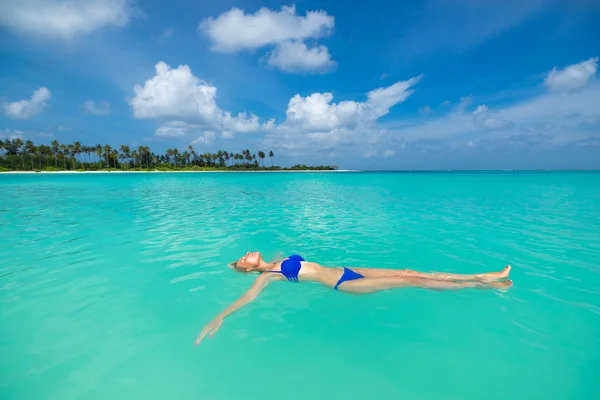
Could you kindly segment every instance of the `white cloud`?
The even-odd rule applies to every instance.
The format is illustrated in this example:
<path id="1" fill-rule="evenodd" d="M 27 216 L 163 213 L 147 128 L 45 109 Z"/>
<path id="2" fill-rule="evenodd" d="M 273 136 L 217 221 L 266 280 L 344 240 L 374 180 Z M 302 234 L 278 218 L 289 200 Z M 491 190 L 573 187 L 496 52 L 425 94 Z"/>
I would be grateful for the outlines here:
<path id="1" fill-rule="evenodd" d="M 431 107 L 429 105 L 425 105 L 425 106 L 419 109 L 419 113 L 423 114 L 427 114 L 431 113 Z"/>
<path id="2" fill-rule="evenodd" d="M 193 75 L 188 65 L 180 66 L 175 70 L 162 61 L 155 65 L 156 75 L 145 82 L 144 86 L 135 85 L 134 89 L 135 95 L 129 102 L 133 110 L 135 118 L 142 119 L 146 118 L 196 116 L 206 120 L 212 120 L 216 118 L 218 110 L 215 100 L 217 88 L 201 80 Z"/>
<path id="3" fill-rule="evenodd" d="M 165 123 L 155 130 L 155 135 L 161 137 L 178 137 L 186 135 L 190 131 L 199 129 L 202 125 L 193 124 L 189 124 L 182 121 L 170 121 Z"/>
<path id="4" fill-rule="evenodd" d="M 286 41 L 276 46 L 268 58 L 268 63 L 273 66 L 278 68 L 283 71 L 290 72 L 304 72 L 308 71 L 318 73 L 326 72 L 336 67 L 336 62 L 332 60 L 328 49 L 325 45 L 320 45 L 310 48 L 305 43 L 298 41 Z"/>
<path id="5" fill-rule="evenodd" d="M 213 131 L 204 131 L 203 135 L 200 136 L 191 143 L 192 145 L 197 144 L 205 144 L 209 145 L 212 144 L 216 136 L 215 132 Z"/>
<path id="6" fill-rule="evenodd" d="M 45 87 L 41 87 L 33 92 L 32 97 L 28 100 L 22 100 L 4 104 L 3 106 L 5 114 L 9 117 L 15 119 L 28 119 L 40 113 L 46 106 L 51 97 L 51 92 Z"/>
<path id="7" fill-rule="evenodd" d="M 411 85 L 397 85 L 372 91 L 364 102 L 350 101 L 334 102 L 332 93 L 314 93 L 305 97 L 296 94 L 288 104 L 286 120 L 267 133 L 264 144 L 268 148 L 278 149 L 279 153 L 291 157 L 326 157 L 329 153 L 341 150 L 349 158 L 363 157 L 373 159 L 372 163 L 378 163 L 385 155 L 397 157 L 398 164 L 429 168 L 433 165 L 440 166 L 447 162 L 455 162 L 462 167 L 468 167 L 469 163 L 463 156 L 478 157 L 481 166 L 485 166 L 489 159 L 496 157 L 494 149 L 501 148 L 505 151 L 532 151 L 532 156 L 543 149 L 559 154 L 562 146 L 589 147 L 598 142 L 600 126 L 600 83 L 592 81 L 586 87 L 574 92 L 548 92 L 500 107 L 485 103 L 472 108 L 473 96 L 465 96 L 443 115 L 426 119 L 419 117 L 378 124 L 378 117 L 388 112 L 387 103 L 381 99 L 402 99 L 406 97 L 391 89 L 404 86 L 406 94 L 410 95 Z M 586 157 L 593 155 L 590 149 Z"/>
<path id="8" fill-rule="evenodd" d="M 578 92 L 569 94 L 559 93 L 548 93 L 492 111 L 486 105 L 480 105 L 472 114 L 452 113 L 442 117 L 424 122 L 419 120 L 411 121 L 404 121 L 402 126 L 396 127 L 392 124 L 384 126 L 392 137 L 411 142 L 429 140 L 437 140 L 446 143 L 465 143 L 472 142 L 472 146 L 481 144 L 480 138 L 489 141 L 520 137 L 521 144 L 526 137 L 542 138 L 547 138 L 548 143 L 571 143 L 597 134 L 599 126 L 594 130 L 584 122 L 600 119 L 600 109 L 596 106 L 600 101 L 600 85 L 592 85 Z"/>
<path id="9" fill-rule="evenodd" d="M 265 123 L 261 124 L 259 120 L 259 117 L 252 113 L 249 116 L 246 112 L 239 113 L 235 116 L 233 116 L 228 112 L 222 112 L 221 117 L 221 122 L 220 126 L 222 130 L 236 132 L 254 132 L 260 130 L 270 130 L 274 125 L 274 120 L 270 120 Z"/>
<path id="10" fill-rule="evenodd" d="M 397 104 L 402 102 L 414 92 L 410 88 L 421 81 L 423 74 L 420 75 L 409 79 L 409 80 L 397 82 L 391 86 L 379 88 L 371 91 L 367 94 L 368 99 L 367 103 L 372 113 L 371 118 L 376 119 L 387 114 L 390 108 Z"/>
<path id="11" fill-rule="evenodd" d="M 233 137 L 233 132 L 227 131 L 223 131 L 222 133 L 222 137 L 225 139 L 232 139 Z"/>
<path id="12" fill-rule="evenodd" d="M 560 71 L 555 66 L 548 74 L 543 83 L 550 91 L 557 92 L 565 92 L 567 93 L 576 91 L 586 87 L 597 73 L 598 56 L 579 63 L 568 66 Z"/>
<path id="13" fill-rule="evenodd" d="M 387 78 L 388 76 L 388 74 L 386 73 L 382 73 L 380 76 L 380 80 L 383 80 Z"/>
<path id="14" fill-rule="evenodd" d="M 83 1 L 61 0 L 2 0 L 0 15 L 0 24 L 18 33 L 45 39 L 71 40 L 78 36 L 86 35 L 93 31 L 108 27 L 121 27 L 128 24 L 134 12 L 130 0 L 89 0 Z"/>
<path id="15" fill-rule="evenodd" d="M 464 113 L 467 108 L 471 105 L 473 101 L 473 98 L 470 94 L 469 96 L 461 97 L 458 105 L 456 109 L 457 114 L 458 113 Z"/>
<path id="16" fill-rule="evenodd" d="M 134 89 L 135 96 L 129 101 L 135 118 L 142 119 L 169 118 L 188 119 L 192 122 L 199 122 L 215 129 L 236 132 L 250 132 L 269 128 L 274 123 L 271 121 L 261 125 L 257 116 L 253 114 L 239 113 L 235 116 L 228 112 L 221 110 L 216 103 L 217 88 L 193 75 L 189 66 L 184 65 L 172 70 L 165 62 L 159 62 L 156 66 L 156 75 L 145 82 L 144 86 L 136 85 Z"/>
<path id="17" fill-rule="evenodd" d="M 11 140 L 19 138 L 19 139 L 23 139 L 24 135 L 24 132 L 20 130 L 14 130 L 6 128 L 4 130 L 0 131 L 0 139 L 7 139 Z"/>
<path id="18" fill-rule="evenodd" d="M 393 150 L 386 150 L 383 152 L 383 156 L 386 157 L 390 157 L 394 155 L 395 153 L 395 151 Z"/>
<path id="19" fill-rule="evenodd" d="M 448 100 L 447 100 L 443 102 L 442 101 L 441 106 L 447 106 L 451 104 L 452 103 Z"/>
<path id="20" fill-rule="evenodd" d="M 267 59 L 268 64 L 288 73 L 303 73 L 307 72 L 322 73 L 333 70 L 337 64 L 333 61 L 328 48 L 323 45 L 308 46 L 304 40 L 320 38 L 332 34 L 335 23 L 334 18 L 323 11 L 308 11 L 305 16 L 297 15 L 295 6 L 282 6 L 280 11 L 271 10 L 263 7 L 254 13 L 246 13 L 238 8 L 233 8 L 215 18 L 210 17 L 205 19 L 199 24 L 198 29 L 206 35 L 212 43 L 211 50 L 221 52 L 234 52 L 244 50 L 253 50 L 267 46 L 274 46 Z"/>
<path id="21" fill-rule="evenodd" d="M 111 111 L 111 107 L 109 103 L 105 101 L 101 101 L 97 103 L 92 100 L 88 100 L 83 103 L 83 107 L 86 112 L 93 115 L 101 116 L 105 116 L 109 115 Z"/>
<path id="22" fill-rule="evenodd" d="M 339 103 L 330 104 L 333 99 L 333 93 L 314 93 L 304 98 L 298 94 L 290 99 L 286 113 L 287 117 L 285 123 L 289 126 L 300 126 L 306 129 L 313 130 L 329 130 L 342 127 L 350 126 L 356 123 L 359 117 L 359 113 L 364 104 L 353 101 L 343 101 Z"/>
<path id="23" fill-rule="evenodd" d="M 221 52 L 233 52 L 244 49 L 253 49 L 290 40 L 298 40 L 322 37 L 330 34 L 334 26 L 334 18 L 323 11 L 308 11 L 304 17 L 296 14 L 295 6 L 283 6 L 280 11 L 273 11 L 263 7 L 251 15 L 238 8 L 233 8 L 215 18 L 208 17 L 199 24 L 199 30 L 205 33 L 213 44 L 212 49 Z"/>
<path id="24" fill-rule="evenodd" d="M 420 75 L 405 81 L 401 81 L 387 87 L 378 88 L 367 93 L 367 100 L 363 102 L 347 101 L 332 103 L 333 97 L 332 93 L 314 93 L 304 98 L 298 94 L 290 99 L 286 113 L 286 120 L 269 131 L 266 141 L 269 146 L 291 149 L 305 148 L 310 145 L 325 149 L 329 146 L 338 143 L 353 143 L 361 141 L 368 141 L 379 134 L 375 123 L 377 119 L 387 114 L 393 106 L 402 102 L 413 93 L 411 87 L 420 81 L 423 76 Z"/>
<path id="25" fill-rule="evenodd" d="M 473 117 L 473 122 L 476 128 L 481 128 L 489 130 L 504 129 L 511 127 L 513 123 L 499 116 L 495 113 L 489 110 L 487 106 L 484 104 L 478 106 L 476 110 L 472 113 Z"/>

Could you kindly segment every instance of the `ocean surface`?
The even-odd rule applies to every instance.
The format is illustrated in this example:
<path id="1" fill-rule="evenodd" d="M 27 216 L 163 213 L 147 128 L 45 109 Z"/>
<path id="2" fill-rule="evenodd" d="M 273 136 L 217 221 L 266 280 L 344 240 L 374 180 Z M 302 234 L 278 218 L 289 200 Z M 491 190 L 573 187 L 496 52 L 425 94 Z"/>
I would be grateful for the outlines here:
<path id="1" fill-rule="evenodd" d="M 285 173 L 0 175 L 0 399 L 112 399 L 599 399 L 600 391 L 600 172 L 497 173 Z M 268 258 L 296 253 L 324 265 L 393 268 L 472 273 L 499 270 L 510 263 L 514 285 L 508 292 L 489 290 L 434 291 L 402 289 L 360 296 L 348 295 L 311 283 L 273 282 L 256 301 L 228 318 L 215 336 L 196 347 L 192 343 L 204 325 L 250 287 L 254 277 L 232 271 L 225 265 L 248 251 L 260 251 Z"/>

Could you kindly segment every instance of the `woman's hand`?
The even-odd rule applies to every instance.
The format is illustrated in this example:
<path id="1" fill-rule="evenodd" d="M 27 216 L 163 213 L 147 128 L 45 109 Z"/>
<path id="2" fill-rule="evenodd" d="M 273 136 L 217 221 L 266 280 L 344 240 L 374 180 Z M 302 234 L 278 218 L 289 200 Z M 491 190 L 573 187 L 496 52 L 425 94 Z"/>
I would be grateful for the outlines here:
<path id="1" fill-rule="evenodd" d="M 195 345 L 199 345 L 200 343 L 206 335 L 210 333 L 210 338 L 212 338 L 216 332 L 220 327 L 222 325 L 223 319 L 224 318 L 218 317 L 214 319 L 204 327 L 202 331 L 195 341 Z"/>
<path id="2" fill-rule="evenodd" d="M 269 280 L 275 278 L 274 274 L 261 274 L 256 279 L 250 289 L 231 305 L 204 327 L 202 331 L 195 341 L 195 345 L 199 345 L 207 334 L 212 338 L 222 324 L 224 318 L 240 308 L 254 300 L 269 282 Z"/>

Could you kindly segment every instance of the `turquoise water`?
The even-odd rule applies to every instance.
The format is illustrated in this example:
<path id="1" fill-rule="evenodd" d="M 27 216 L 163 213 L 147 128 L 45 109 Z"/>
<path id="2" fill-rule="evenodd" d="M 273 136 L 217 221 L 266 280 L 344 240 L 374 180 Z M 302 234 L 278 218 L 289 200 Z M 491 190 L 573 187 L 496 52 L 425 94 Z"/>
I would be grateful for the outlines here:
<path id="1" fill-rule="evenodd" d="M 5 399 L 372 399 L 599 399 L 598 370 L 600 363 L 600 173 L 537 173 L 181 174 L 0 175 L 0 398 Z M 215 337 L 194 348 L 193 341 L 204 325 L 248 288 L 253 277 L 233 272 L 224 265 L 249 250 L 259 250 L 268 257 L 296 252 L 323 264 L 431 270 L 473 273 L 500 269 L 510 262 L 515 286 L 507 292 L 472 290 L 445 292 L 404 289 L 362 296 L 347 295 L 310 283 L 274 282 L 255 302 L 228 318 Z"/>

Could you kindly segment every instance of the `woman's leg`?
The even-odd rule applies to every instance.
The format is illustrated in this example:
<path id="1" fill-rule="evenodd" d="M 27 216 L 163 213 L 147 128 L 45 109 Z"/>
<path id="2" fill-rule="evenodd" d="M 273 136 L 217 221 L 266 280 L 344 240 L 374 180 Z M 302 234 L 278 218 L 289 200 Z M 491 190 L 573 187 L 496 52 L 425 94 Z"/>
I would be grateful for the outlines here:
<path id="1" fill-rule="evenodd" d="M 479 274 L 463 274 L 441 273 L 435 272 L 431 273 L 427 273 L 410 270 L 400 270 L 369 268 L 359 268 L 349 267 L 354 271 L 368 278 L 400 277 L 411 278 L 417 278 L 441 281 L 467 281 L 490 282 L 503 279 L 507 279 L 511 270 L 511 266 L 507 265 L 502 271 L 496 272 L 491 272 Z"/>
<path id="2" fill-rule="evenodd" d="M 389 289 L 413 287 L 437 290 L 452 290 L 468 288 L 493 289 L 504 289 L 512 286 L 512 281 L 508 280 L 499 282 L 463 282 L 441 281 L 429 279 L 406 277 L 397 276 L 393 277 L 365 278 L 343 282 L 338 288 L 339 291 L 351 293 L 370 293 Z"/>

